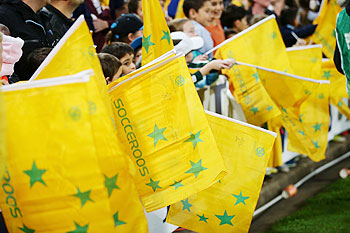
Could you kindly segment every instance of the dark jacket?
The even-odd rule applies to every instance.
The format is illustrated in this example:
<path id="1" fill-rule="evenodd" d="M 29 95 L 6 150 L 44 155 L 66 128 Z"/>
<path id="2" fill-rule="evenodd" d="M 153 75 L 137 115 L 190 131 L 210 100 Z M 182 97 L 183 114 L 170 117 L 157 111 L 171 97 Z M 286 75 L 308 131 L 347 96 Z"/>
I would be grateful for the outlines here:
<path id="1" fill-rule="evenodd" d="M 298 28 L 294 28 L 293 26 L 289 25 L 281 26 L 280 29 L 284 43 L 285 43 L 286 47 L 290 47 L 294 45 L 297 41 L 297 40 L 292 34 L 293 31 L 299 38 L 306 38 L 310 36 L 314 33 L 315 30 L 317 25 L 313 25 L 311 24 Z"/>
<path id="2" fill-rule="evenodd" d="M 50 19 L 43 23 L 45 23 L 46 28 L 50 29 L 53 33 L 48 35 L 48 41 L 51 45 L 55 46 L 58 42 L 64 35 L 72 25 L 73 24 L 73 20 L 69 18 L 68 18 L 52 5 L 48 4 L 48 5 L 41 9 L 39 13 L 40 17 L 46 17 L 44 14 L 49 15 Z"/>
<path id="3" fill-rule="evenodd" d="M 27 61 L 26 60 L 30 52 L 37 48 L 46 47 L 50 47 L 46 39 L 47 32 L 41 20 L 29 6 L 19 0 L 0 0 L 0 23 L 6 25 L 10 30 L 11 36 L 15 37 L 19 37 L 23 39 L 25 43 L 22 49 L 23 50 L 23 54 L 20 60 L 15 65 L 14 72 L 18 74 L 21 80 L 28 80 L 32 74 L 26 68 Z"/>

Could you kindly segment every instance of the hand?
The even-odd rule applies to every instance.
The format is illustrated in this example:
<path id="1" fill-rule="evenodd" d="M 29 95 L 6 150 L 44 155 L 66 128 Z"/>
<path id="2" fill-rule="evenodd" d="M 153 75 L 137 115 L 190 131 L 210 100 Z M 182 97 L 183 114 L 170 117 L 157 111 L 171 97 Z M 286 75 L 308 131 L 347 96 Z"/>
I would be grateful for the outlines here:
<path id="1" fill-rule="evenodd" d="M 216 70 L 220 71 L 222 69 L 230 69 L 235 62 L 235 60 L 233 59 L 227 59 L 225 60 L 214 60 L 208 63 L 209 67 L 210 65 L 211 70 Z"/>
<path id="2" fill-rule="evenodd" d="M 7 80 L 3 79 L 1 79 L 1 84 L 4 85 L 9 85 L 9 82 Z"/>
<path id="3" fill-rule="evenodd" d="M 302 39 L 298 39 L 297 42 L 291 47 L 305 46 L 306 45 L 306 41 Z"/>
<path id="4" fill-rule="evenodd" d="M 102 31 L 105 29 L 107 29 L 109 26 L 107 21 L 99 19 L 100 18 L 95 18 L 97 19 L 93 19 L 93 24 L 95 29 L 95 33 Z"/>

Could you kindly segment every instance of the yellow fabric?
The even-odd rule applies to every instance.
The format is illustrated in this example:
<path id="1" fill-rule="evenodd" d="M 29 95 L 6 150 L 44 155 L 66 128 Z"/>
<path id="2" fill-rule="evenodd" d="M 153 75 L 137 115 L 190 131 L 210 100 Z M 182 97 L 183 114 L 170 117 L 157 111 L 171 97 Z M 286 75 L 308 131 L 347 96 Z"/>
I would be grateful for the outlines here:
<path id="1" fill-rule="evenodd" d="M 301 104 L 299 112 L 299 122 L 303 125 L 303 130 L 299 128 L 293 131 L 298 133 L 292 133 L 288 134 L 288 150 L 297 152 L 303 154 L 308 155 L 313 161 L 317 162 L 321 160 L 325 159 L 325 154 L 328 142 L 328 131 L 330 118 L 329 115 L 329 90 L 330 86 L 327 84 L 321 84 L 312 92 L 307 100 Z M 312 140 L 314 152 L 307 150 L 308 149 L 300 144 L 304 142 L 306 137 L 310 138 Z"/>
<path id="2" fill-rule="evenodd" d="M 282 126 L 282 117 L 281 115 L 277 117 L 272 119 L 267 122 L 267 126 L 268 130 L 269 130 L 276 133 L 277 135 L 275 142 L 272 149 L 270 158 L 268 162 L 268 167 L 277 167 L 282 165 L 283 164 L 282 157 L 282 151 L 283 153 L 282 144 L 282 140 L 280 132 L 280 130 Z"/>
<path id="3" fill-rule="evenodd" d="M 344 99 L 349 99 L 349 97 L 346 90 L 346 80 L 345 76 L 338 72 L 332 60 L 330 60 L 322 63 L 322 70 L 321 79 L 328 80 L 330 80 L 331 84 L 330 89 L 330 103 L 337 107 L 340 112 L 344 115 L 350 120 L 350 109 L 343 100 Z"/>
<path id="4" fill-rule="evenodd" d="M 142 51 L 142 66 L 150 62 L 164 54 L 174 48 L 173 43 L 170 36 L 170 31 L 167 25 L 163 11 L 160 5 L 159 0 L 142 0 L 143 17 L 144 29 L 143 28 Z"/>
<path id="5" fill-rule="evenodd" d="M 100 96 L 104 99 L 106 107 L 110 112 L 110 118 L 113 118 L 110 99 L 107 90 L 106 82 L 103 73 L 94 45 L 93 41 L 86 23 L 83 16 L 79 17 L 66 34 L 55 47 L 38 69 L 31 79 L 37 80 L 75 74 L 85 70 L 92 69 L 95 74 L 91 79 L 91 86 L 98 85 L 100 92 Z"/>
<path id="6" fill-rule="evenodd" d="M 231 38 L 232 40 L 218 49 L 214 57 L 229 57 L 234 58 L 238 61 L 273 69 L 292 73 L 285 46 L 276 21 L 274 17 L 271 17 L 261 22 L 250 27 L 244 31 Z"/>
<path id="7" fill-rule="evenodd" d="M 291 49 L 287 49 L 287 53 L 289 58 L 290 63 L 292 67 L 294 74 L 301 76 L 310 78 L 315 79 L 319 79 L 321 73 L 322 59 L 322 47 L 308 46 L 304 47 L 299 47 L 301 48 L 296 47 Z"/>
<path id="8" fill-rule="evenodd" d="M 7 188 L 0 191 L 0 204 L 9 232 L 41 232 L 45 233 L 80 232 L 147 232 L 147 224 L 131 173 L 135 168 L 129 166 L 128 158 L 124 153 L 116 137 L 115 129 L 109 119 L 109 114 L 97 88 L 92 89 L 90 83 L 80 82 L 68 84 L 58 83 L 53 78 L 15 85 L 13 90 L 4 92 L 7 111 L 6 118 L 8 125 L 6 133 L 8 154 L 7 161 L 7 171 L 1 186 Z M 44 81 L 52 84 L 44 87 L 34 87 L 33 85 Z"/>
<path id="9" fill-rule="evenodd" d="M 336 36 L 335 31 L 337 15 L 342 9 L 338 4 L 336 0 L 329 0 L 328 5 L 326 1 L 322 8 L 319 16 L 314 20 L 313 24 L 318 24 L 314 33 L 311 37 L 312 41 L 319 44 L 323 44 L 322 50 L 325 55 L 329 58 L 333 58 L 336 42 Z"/>
<path id="10" fill-rule="evenodd" d="M 136 184 L 143 203 L 147 212 L 161 208 L 182 200 L 208 187 L 224 176 L 226 169 L 222 158 L 218 150 L 199 98 L 187 68 L 184 57 L 168 59 L 165 64 L 152 67 L 135 75 L 127 75 L 128 79 L 120 82 L 109 91 L 113 102 L 118 136 L 137 167 Z"/>
<path id="11" fill-rule="evenodd" d="M 243 3 L 241 1 L 237 0 L 232 0 L 231 2 L 232 4 L 237 6 L 240 7 L 244 7 Z"/>
<path id="12" fill-rule="evenodd" d="M 109 4 L 110 0 L 100 0 L 101 5 L 104 6 L 109 6 Z"/>
<path id="13" fill-rule="evenodd" d="M 260 81 L 257 71 L 254 67 L 243 66 L 239 65 L 235 65 L 230 69 L 225 69 L 221 72 L 228 77 L 230 84 L 232 84 L 234 88 L 234 96 L 238 96 L 238 101 L 241 105 L 248 123 L 260 126 L 267 122 L 267 121 L 276 117 L 280 115 L 280 111 L 268 94 Z"/>
<path id="14" fill-rule="evenodd" d="M 167 222 L 184 227 L 191 230 L 202 233 L 225 232 L 248 232 L 264 178 L 268 161 L 275 138 L 274 136 L 266 132 L 256 129 L 249 125 L 231 121 L 207 114 L 209 122 L 218 146 L 229 172 L 225 177 L 211 187 L 173 205 L 171 205 L 167 218 Z"/>
<path id="15" fill-rule="evenodd" d="M 311 81 L 307 81 L 289 76 L 291 75 L 258 69 L 258 73 L 266 89 L 279 108 L 281 109 L 281 125 L 288 131 L 288 150 L 304 154 L 308 156 L 315 161 L 318 161 L 324 158 L 322 152 L 319 147 L 324 144 L 328 143 L 320 140 L 317 147 L 315 144 L 317 140 L 313 140 L 315 135 L 310 133 L 313 128 L 311 127 L 317 124 L 322 124 L 322 128 L 317 130 L 317 134 L 320 130 L 323 134 L 324 127 L 328 130 L 329 114 L 324 115 L 325 109 L 325 103 L 328 107 L 328 100 L 329 92 L 322 89 L 330 86 Z M 306 119 L 303 119 L 303 114 L 305 114 Z M 320 106 L 320 112 L 316 111 Z M 314 119 L 311 115 L 314 114 Z M 321 98 L 318 98 L 320 94 Z M 327 130 L 325 134 L 327 136 Z"/>
<path id="16" fill-rule="evenodd" d="M 5 117 L 6 119 L 5 111 L 5 107 L 2 90 L 0 88 L 0 177 L 3 177 L 5 170 L 6 151 L 5 142 L 6 142 L 6 138 L 5 134 L 6 130 L 6 122 Z"/>
<path id="17" fill-rule="evenodd" d="M 175 19 L 182 18 L 186 18 L 186 17 L 183 11 L 183 6 L 184 0 L 179 0 L 179 2 L 177 7 L 176 16 L 175 14 Z"/>

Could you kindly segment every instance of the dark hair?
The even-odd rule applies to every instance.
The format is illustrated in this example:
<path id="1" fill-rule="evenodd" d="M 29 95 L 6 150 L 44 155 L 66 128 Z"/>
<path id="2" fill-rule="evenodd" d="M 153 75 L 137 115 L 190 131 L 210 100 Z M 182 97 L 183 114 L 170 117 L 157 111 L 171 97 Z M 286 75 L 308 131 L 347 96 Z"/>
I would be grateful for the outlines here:
<path id="1" fill-rule="evenodd" d="M 128 3 L 128 7 L 129 13 L 133 13 L 137 14 L 137 10 L 140 3 L 141 5 L 141 0 L 130 0 Z"/>
<path id="2" fill-rule="evenodd" d="M 202 8 L 205 3 L 206 2 L 211 0 L 184 0 L 183 7 L 183 11 L 186 17 L 189 18 L 189 12 L 192 8 L 193 9 L 197 12 L 200 8 Z"/>
<path id="3" fill-rule="evenodd" d="M 112 79 L 114 76 L 118 71 L 122 64 L 121 63 L 119 59 L 113 55 L 106 53 L 99 53 L 98 55 L 102 68 L 105 78 L 109 77 Z"/>
<path id="4" fill-rule="evenodd" d="M 224 9 L 224 10 L 220 19 L 223 27 L 232 28 L 236 20 L 242 20 L 246 15 L 247 17 L 248 13 L 243 7 L 239 7 L 235 5 L 231 4 Z"/>
<path id="5" fill-rule="evenodd" d="M 226 39 L 230 38 L 229 37 L 229 35 L 234 34 L 234 35 L 238 33 L 234 30 L 232 29 L 226 29 L 224 30 L 225 38 Z"/>
<path id="6" fill-rule="evenodd" d="M 34 74 L 41 64 L 52 50 L 52 48 L 48 47 L 41 47 L 43 48 L 38 48 L 34 50 L 29 54 L 27 58 L 27 62 L 26 66 L 30 71 L 33 75 Z"/>
<path id="7" fill-rule="evenodd" d="M 282 10 L 280 17 L 281 26 L 282 25 L 284 26 L 288 24 L 292 25 L 294 24 L 294 20 L 296 19 L 298 11 L 296 8 L 290 8 Z"/>
<path id="8" fill-rule="evenodd" d="M 106 35 L 106 44 L 110 44 L 114 42 L 120 42 L 127 43 L 129 42 L 128 37 L 129 36 L 125 36 L 117 39 L 115 36 L 115 33 L 114 35 L 113 31 L 110 30 Z M 137 34 L 135 33 L 137 32 L 133 33 L 133 34 Z"/>
<path id="9" fill-rule="evenodd" d="M 101 53 L 107 53 L 113 55 L 117 58 L 120 59 L 126 55 L 127 54 L 134 54 L 134 52 L 131 46 L 126 43 L 122 42 L 114 42 L 110 44 L 109 44 L 102 48 Z"/>

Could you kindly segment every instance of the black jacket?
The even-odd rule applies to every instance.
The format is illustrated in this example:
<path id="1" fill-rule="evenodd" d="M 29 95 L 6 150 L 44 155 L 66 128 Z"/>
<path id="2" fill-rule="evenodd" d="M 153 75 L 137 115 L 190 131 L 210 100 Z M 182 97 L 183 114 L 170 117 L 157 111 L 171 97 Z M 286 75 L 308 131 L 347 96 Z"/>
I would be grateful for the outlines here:
<path id="1" fill-rule="evenodd" d="M 297 41 L 295 37 L 292 34 L 293 31 L 299 38 L 306 38 L 314 33 L 315 30 L 317 25 L 310 24 L 308 25 L 297 28 L 293 28 L 287 25 L 283 26 L 280 27 L 281 34 L 286 47 L 290 47 L 294 45 Z"/>
<path id="2" fill-rule="evenodd" d="M 45 17 L 49 16 L 49 20 L 46 20 L 44 23 L 46 28 L 52 31 L 52 33 L 47 33 L 49 34 L 47 38 L 49 43 L 50 44 L 54 46 L 58 43 L 58 42 L 64 35 L 72 25 L 73 24 L 73 20 L 69 18 L 68 18 L 52 5 L 48 4 L 48 5 L 41 9 L 39 13 L 40 17 Z"/>
<path id="3" fill-rule="evenodd" d="M 20 0 L 0 0 L 0 23 L 6 25 L 10 30 L 11 36 L 15 37 L 19 37 L 23 39 L 25 43 L 22 49 L 23 50 L 23 54 L 19 62 L 15 63 L 15 73 L 18 74 L 21 80 L 28 80 L 32 75 L 26 67 L 27 65 L 27 57 L 34 49 L 44 47 L 50 47 L 46 38 L 48 32 L 43 25 L 42 21 L 31 8 Z"/>

